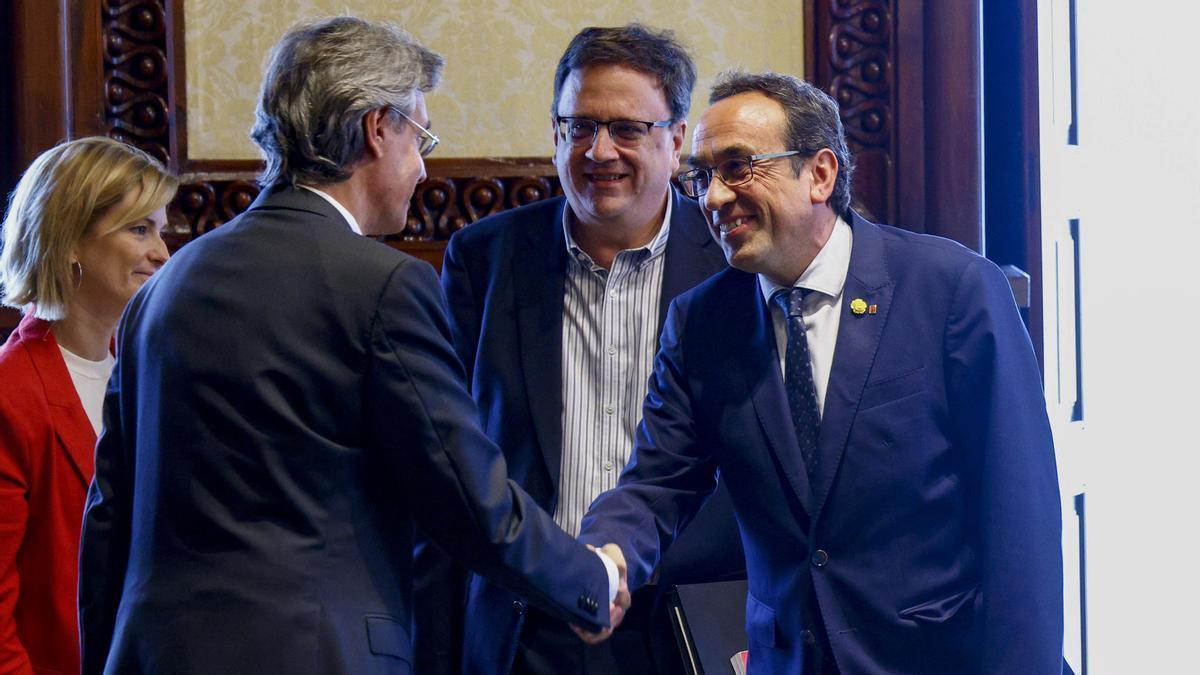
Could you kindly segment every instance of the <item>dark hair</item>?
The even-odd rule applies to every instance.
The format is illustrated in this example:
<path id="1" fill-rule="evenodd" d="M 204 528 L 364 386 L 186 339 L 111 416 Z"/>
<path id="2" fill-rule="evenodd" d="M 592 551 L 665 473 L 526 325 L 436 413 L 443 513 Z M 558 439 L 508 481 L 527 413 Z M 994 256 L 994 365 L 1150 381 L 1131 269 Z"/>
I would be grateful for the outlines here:
<path id="1" fill-rule="evenodd" d="M 678 122 L 687 118 L 696 77 L 695 65 L 684 47 L 670 30 L 658 31 L 638 23 L 631 23 L 620 27 L 589 27 L 582 30 L 573 38 L 558 63 L 555 75 L 551 117 L 557 117 L 562 88 L 571 71 L 598 64 L 626 66 L 657 77 L 671 110 L 671 122 Z"/>
<path id="2" fill-rule="evenodd" d="M 738 71 L 730 71 L 720 75 L 711 89 L 709 104 L 744 93 L 755 92 L 765 95 L 780 104 L 787 118 L 785 137 L 787 148 L 802 151 L 802 156 L 793 165 L 798 171 L 804 158 L 810 157 L 823 148 L 830 148 L 838 161 L 838 171 L 830 201 L 835 211 L 842 215 L 849 209 L 851 178 L 854 166 L 846 143 L 838 105 L 834 99 L 807 81 L 791 76 L 769 72 L 754 74 Z"/>
<path id="3" fill-rule="evenodd" d="M 350 176 L 350 166 L 360 157 L 364 146 L 361 121 L 366 112 L 387 106 L 407 114 L 413 111 L 415 91 L 429 91 L 438 84 L 444 59 L 420 44 L 410 35 L 395 25 L 342 16 L 301 24 L 291 28 L 271 50 L 256 112 L 256 120 L 250 136 L 263 152 L 267 164 L 258 182 L 268 187 L 278 184 L 304 182 L 318 185 L 338 182 Z M 393 122 L 399 122 L 399 116 L 392 113 Z"/>

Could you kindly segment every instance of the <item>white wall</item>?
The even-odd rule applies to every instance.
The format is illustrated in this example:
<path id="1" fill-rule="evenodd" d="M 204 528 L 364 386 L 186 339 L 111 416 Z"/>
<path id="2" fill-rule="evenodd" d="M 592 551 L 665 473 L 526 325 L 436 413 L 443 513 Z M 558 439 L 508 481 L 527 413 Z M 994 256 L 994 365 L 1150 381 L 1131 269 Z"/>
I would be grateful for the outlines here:
<path id="1" fill-rule="evenodd" d="M 1050 405 L 1068 483 L 1080 483 L 1087 493 L 1089 665 L 1093 675 L 1200 672 L 1200 403 L 1200 90 L 1196 69 L 1200 59 L 1200 11 L 1191 3 L 1157 0 L 1129 3 L 1077 0 L 1080 146 L 1072 152 L 1047 152 L 1047 115 L 1043 114 L 1043 197 L 1052 210 L 1058 199 L 1081 220 L 1084 401 L 1086 416 L 1083 424 L 1063 425 L 1061 407 Z M 1039 14 L 1040 32 L 1050 24 L 1046 10 L 1060 12 L 1067 3 L 1042 0 Z M 1047 367 L 1049 381 L 1053 326 L 1048 314 Z M 1052 283 L 1047 283 L 1047 310 L 1054 308 Z M 1047 255 L 1046 273 L 1052 274 L 1052 255 Z"/>

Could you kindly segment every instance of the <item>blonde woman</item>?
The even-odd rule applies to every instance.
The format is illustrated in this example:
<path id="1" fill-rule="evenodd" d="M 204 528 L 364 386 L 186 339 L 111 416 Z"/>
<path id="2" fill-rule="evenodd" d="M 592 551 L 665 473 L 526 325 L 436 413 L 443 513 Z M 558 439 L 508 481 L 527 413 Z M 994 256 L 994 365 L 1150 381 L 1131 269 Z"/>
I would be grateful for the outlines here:
<path id="1" fill-rule="evenodd" d="M 93 449 L 100 430 L 104 389 L 114 361 L 110 349 L 118 320 L 128 300 L 169 257 L 160 233 L 166 221 L 165 208 L 179 185 L 150 155 L 111 139 L 95 137 L 64 143 L 41 154 L 24 174 L 13 193 L 3 225 L 3 247 L 0 251 L 0 288 L 3 304 L 23 310 L 23 320 L 0 350 L 0 674 L 80 671 L 76 606 L 78 542 L 86 492 L 93 473 Z"/>

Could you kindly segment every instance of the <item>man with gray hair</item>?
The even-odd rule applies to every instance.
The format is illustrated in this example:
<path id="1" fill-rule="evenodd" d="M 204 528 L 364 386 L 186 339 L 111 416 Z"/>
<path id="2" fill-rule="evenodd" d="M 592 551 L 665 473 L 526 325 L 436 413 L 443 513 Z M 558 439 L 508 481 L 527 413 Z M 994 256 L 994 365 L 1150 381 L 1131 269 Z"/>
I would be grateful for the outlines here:
<path id="1" fill-rule="evenodd" d="M 568 622 L 598 632 L 628 601 L 618 590 L 618 563 L 575 542 L 506 475 L 503 457 L 482 432 L 456 356 L 436 276 L 429 266 L 366 237 L 401 230 L 414 187 L 425 175 L 423 158 L 436 146 L 423 96 L 437 84 L 443 60 L 394 26 L 341 17 L 297 26 L 272 50 L 252 135 L 267 158 L 262 193 L 246 213 L 190 244 L 130 304 L 122 328 L 84 521 L 79 595 L 84 673 L 400 674 L 414 671 L 410 640 L 412 535 L 414 522 L 455 558 Z"/>
<path id="2" fill-rule="evenodd" d="M 870 223 L 850 209 L 851 164 L 836 101 L 808 83 L 786 75 L 732 73 L 718 81 L 693 137 L 692 169 L 679 178 L 686 192 L 698 199 L 731 267 L 673 302 L 664 330 L 633 456 L 617 487 L 597 499 L 584 519 L 581 540 L 616 542 L 628 559 L 630 588 L 640 587 L 719 471 L 730 492 L 746 546 L 749 594 L 745 605 L 751 673 L 960 675 L 965 674 L 1056 675 L 1062 671 L 1061 514 L 1053 448 L 1036 358 L 1005 278 L 995 264 L 951 241 Z"/>

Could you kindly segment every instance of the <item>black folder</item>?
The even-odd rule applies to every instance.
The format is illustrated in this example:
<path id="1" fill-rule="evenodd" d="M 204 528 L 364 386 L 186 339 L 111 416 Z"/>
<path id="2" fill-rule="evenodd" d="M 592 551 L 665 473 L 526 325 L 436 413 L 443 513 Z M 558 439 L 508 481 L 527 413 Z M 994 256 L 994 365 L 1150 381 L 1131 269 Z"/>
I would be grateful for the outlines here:
<path id="1" fill-rule="evenodd" d="M 745 615 L 747 584 L 745 580 L 730 581 L 676 586 L 670 595 L 668 610 L 680 650 L 685 672 L 689 675 L 730 675 L 734 672 L 731 662 L 732 656 L 748 648 L 748 640 L 745 630 Z"/>

